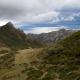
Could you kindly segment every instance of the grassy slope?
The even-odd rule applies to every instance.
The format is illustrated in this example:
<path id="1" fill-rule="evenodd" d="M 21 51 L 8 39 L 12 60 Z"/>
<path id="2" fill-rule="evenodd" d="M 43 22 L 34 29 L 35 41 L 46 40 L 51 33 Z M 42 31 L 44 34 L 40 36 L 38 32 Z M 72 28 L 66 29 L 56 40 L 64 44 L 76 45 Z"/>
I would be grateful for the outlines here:
<path id="1" fill-rule="evenodd" d="M 24 33 L 19 30 L 13 27 L 15 26 L 8 24 L 5 25 L 1 27 L 0 28 L 0 43 L 3 43 L 7 46 L 14 48 L 21 48 L 21 46 L 26 47 L 25 42 L 25 37 L 26 37 Z"/>
<path id="2" fill-rule="evenodd" d="M 47 68 L 45 69 L 48 69 L 49 71 L 48 72 L 50 71 L 49 76 L 51 78 L 48 79 L 47 75 L 45 79 L 46 80 L 47 77 L 47 80 L 54 80 L 52 79 L 53 77 L 54 72 L 57 73 L 58 77 L 58 79 L 65 80 L 80 80 L 80 31 L 79 31 L 75 33 L 71 36 L 65 39 L 61 42 L 60 41 L 60 45 L 59 43 L 55 48 L 49 48 L 45 50 L 47 51 L 43 53 L 47 53 L 47 55 L 43 57 L 43 62 L 46 63 L 45 65 L 49 64 L 47 65 L 51 65 L 52 65 L 50 69 L 50 66 L 49 67 L 49 69 Z"/>

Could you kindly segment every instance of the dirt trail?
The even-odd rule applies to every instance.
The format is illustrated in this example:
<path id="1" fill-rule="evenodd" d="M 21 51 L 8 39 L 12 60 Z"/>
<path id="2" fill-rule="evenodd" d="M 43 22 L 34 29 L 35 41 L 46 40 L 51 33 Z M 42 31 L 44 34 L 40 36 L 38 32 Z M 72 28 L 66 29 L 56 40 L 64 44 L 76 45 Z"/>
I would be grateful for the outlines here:
<path id="1" fill-rule="evenodd" d="M 41 49 L 26 49 L 22 50 L 19 50 L 17 54 L 15 56 L 15 63 L 17 64 L 28 63 L 37 59 L 37 55 Z"/>

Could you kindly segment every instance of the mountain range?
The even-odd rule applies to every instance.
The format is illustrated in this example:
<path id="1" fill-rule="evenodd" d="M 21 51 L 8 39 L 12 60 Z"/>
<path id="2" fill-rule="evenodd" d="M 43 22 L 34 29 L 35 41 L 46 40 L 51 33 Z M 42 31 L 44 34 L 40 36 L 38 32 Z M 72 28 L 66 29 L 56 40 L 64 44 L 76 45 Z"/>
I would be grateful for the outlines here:
<path id="1" fill-rule="evenodd" d="M 3 46 L 7 46 L 11 47 L 15 48 L 13 47 L 18 48 L 22 48 L 35 47 L 39 47 L 43 45 L 50 44 L 52 44 L 53 42 L 53 44 L 61 40 L 62 39 L 63 39 L 68 36 L 75 32 L 75 30 L 68 30 L 62 29 L 58 31 L 49 32 L 49 33 L 34 34 L 25 34 L 22 30 L 18 29 L 16 29 L 14 25 L 10 22 L 8 22 L 8 23 L 0 27 L 0 45 Z"/>
<path id="2" fill-rule="evenodd" d="M 61 29 L 57 31 L 53 31 L 48 33 L 34 34 L 30 34 L 26 35 L 29 36 L 35 39 L 39 40 L 44 43 L 48 44 L 52 43 L 50 44 L 55 43 L 69 36 L 73 33 L 77 31 L 75 30 L 71 30 Z"/>

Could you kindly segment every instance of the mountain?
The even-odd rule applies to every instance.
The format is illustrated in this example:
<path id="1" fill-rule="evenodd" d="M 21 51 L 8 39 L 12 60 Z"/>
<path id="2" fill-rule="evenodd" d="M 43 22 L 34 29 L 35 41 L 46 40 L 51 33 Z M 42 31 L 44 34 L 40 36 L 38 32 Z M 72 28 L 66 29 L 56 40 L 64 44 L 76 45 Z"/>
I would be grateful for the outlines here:
<path id="1" fill-rule="evenodd" d="M 11 47 L 16 49 L 19 48 L 24 48 L 33 47 L 37 47 L 42 46 L 42 43 L 38 40 L 28 36 L 21 30 L 20 29 L 16 29 L 12 23 L 10 22 L 9 22 L 5 25 L 0 27 L 0 45 L 2 46 L 6 46 Z"/>
<path id="2" fill-rule="evenodd" d="M 13 47 L 17 47 L 26 46 L 25 42 L 26 43 L 25 41 L 26 37 L 26 36 L 24 32 L 20 30 L 15 28 L 13 24 L 10 22 L 9 22 L 5 25 L 0 27 L 0 43 L 2 43 L 6 45 L 6 46 Z"/>
<path id="3" fill-rule="evenodd" d="M 17 49 L 18 48 L 24 48 L 22 47 L 26 48 L 33 47 L 38 47 L 45 46 L 47 44 L 52 44 L 53 42 L 53 44 L 70 35 L 74 32 L 76 32 L 72 30 L 68 30 L 62 29 L 58 31 L 49 32 L 49 33 L 34 34 L 25 34 L 22 30 L 18 29 L 16 29 L 14 25 L 10 22 L 7 23 L 7 24 L 0 27 L 0 44 L 1 46 L 5 46 L 12 47 Z"/>
<path id="4" fill-rule="evenodd" d="M 22 48 L 37 47 L 41 47 L 46 45 L 47 44 L 53 44 L 51 45 L 55 44 L 55 43 L 60 41 L 65 38 L 69 36 L 75 32 L 77 31 L 75 30 L 71 30 L 61 29 L 58 31 L 53 31 L 48 33 L 34 34 L 25 34 L 22 30 L 18 29 L 16 29 L 14 25 L 10 22 L 8 22 L 8 23 L 0 27 L 0 46 L 5 46 L 14 48 L 18 49 L 16 48 Z"/>
<path id="5" fill-rule="evenodd" d="M 48 33 L 34 34 L 29 34 L 27 35 L 38 40 L 42 41 L 44 43 L 48 44 L 57 42 L 69 36 L 73 33 L 75 32 L 75 30 L 71 30 L 61 29 L 58 31 L 53 31 Z"/>

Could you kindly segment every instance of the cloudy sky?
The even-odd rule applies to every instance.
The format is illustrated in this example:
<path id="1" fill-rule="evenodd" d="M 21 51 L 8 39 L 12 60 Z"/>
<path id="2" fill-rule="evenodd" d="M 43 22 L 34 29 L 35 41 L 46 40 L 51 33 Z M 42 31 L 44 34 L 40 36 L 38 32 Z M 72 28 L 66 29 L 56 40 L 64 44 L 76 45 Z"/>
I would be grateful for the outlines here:
<path id="1" fill-rule="evenodd" d="M 62 28 L 73 29 L 80 28 L 80 0 L 0 0 L 0 25 L 2 25 L 8 22 L 13 22 L 17 28 L 21 28 L 22 29 L 27 33 L 37 33 L 48 32 L 58 30 Z"/>

